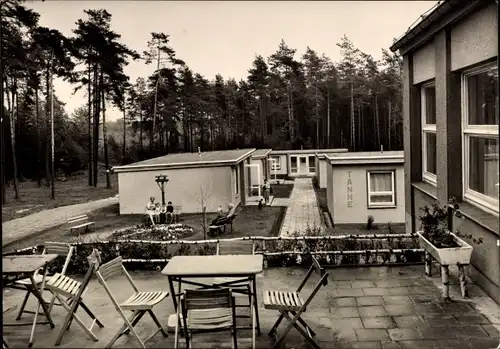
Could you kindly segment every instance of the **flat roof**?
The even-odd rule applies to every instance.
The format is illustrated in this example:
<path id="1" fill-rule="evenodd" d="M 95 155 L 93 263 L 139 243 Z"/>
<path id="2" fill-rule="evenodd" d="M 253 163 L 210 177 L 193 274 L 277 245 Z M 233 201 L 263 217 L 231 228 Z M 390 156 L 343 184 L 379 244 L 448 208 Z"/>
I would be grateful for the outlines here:
<path id="1" fill-rule="evenodd" d="M 255 159 L 262 158 L 268 155 L 272 150 L 273 149 L 257 149 L 256 151 L 252 153 L 251 157 Z"/>
<path id="2" fill-rule="evenodd" d="M 404 151 L 375 151 L 373 152 L 351 152 L 347 153 L 325 154 L 325 158 L 333 165 L 365 164 L 370 163 L 388 163 L 392 164 L 397 163 L 404 163 Z"/>
<path id="3" fill-rule="evenodd" d="M 271 150 L 271 155 L 295 154 L 314 154 L 319 153 L 323 154 L 330 153 L 344 153 L 348 152 L 348 149 L 344 148 L 334 148 L 330 149 L 309 149 L 287 150 Z"/>
<path id="4" fill-rule="evenodd" d="M 185 153 L 175 153 L 142 161 L 127 165 L 113 167 L 112 170 L 116 172 L 128 172 L 142 170 L 149 170 L 171 168 L 205 167 L 214 166 L 229 166 L 236 165 L 250 156 L 255 151 L 255 147 L 251 149 L 243 149 L 216 151 Z"/>

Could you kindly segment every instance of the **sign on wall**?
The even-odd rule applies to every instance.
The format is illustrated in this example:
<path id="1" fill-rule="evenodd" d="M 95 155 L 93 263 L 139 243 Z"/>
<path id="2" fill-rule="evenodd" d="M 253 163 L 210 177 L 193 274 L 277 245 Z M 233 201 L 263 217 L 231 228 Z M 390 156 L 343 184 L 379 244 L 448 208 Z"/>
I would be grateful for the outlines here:
<path id="1" fill-rule="evenodd" d="M 347 190 L 347 207 L 353 207 L 353 191 L 351 175 L 351 171 L 348 171 Z"/>

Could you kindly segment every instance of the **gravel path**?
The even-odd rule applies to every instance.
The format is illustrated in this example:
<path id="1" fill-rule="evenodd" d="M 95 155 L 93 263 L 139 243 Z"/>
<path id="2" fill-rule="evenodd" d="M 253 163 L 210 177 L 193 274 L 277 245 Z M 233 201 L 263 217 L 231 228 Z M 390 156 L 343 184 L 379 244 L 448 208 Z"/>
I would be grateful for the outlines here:
<path id="1" fill-rule="evenodd" d="M 118 196 L 80 204 L 64 206 L 41 211 L 24 217 L 8 221 L 2 224 L 3 231 L 2 240 L 2 247 L 11 243 L 38 233 L 44 230 L 63 224 L 72 217 L 89 213 L 94 210 L 106 207 L 118 203 Z"/>

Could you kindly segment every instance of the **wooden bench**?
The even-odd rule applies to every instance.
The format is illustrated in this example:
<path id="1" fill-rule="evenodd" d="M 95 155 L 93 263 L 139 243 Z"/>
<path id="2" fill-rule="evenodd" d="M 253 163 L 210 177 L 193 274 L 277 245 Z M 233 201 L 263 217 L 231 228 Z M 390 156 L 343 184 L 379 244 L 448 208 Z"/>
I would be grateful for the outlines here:
<path id="1" fill-rule="evenodd" d="M 73 233 L 73 230 L 78 230 L 81 228 L 85 228 L 85 232 L 87 232 L 89 227 L 92 226 L 95 230 L 95 222 L 89 220 L 89 217 L 86 215 L 81 215 L 74 217 L 70 218 L 67 222 L 70 226 L 71 225 L 70 229 L 70 233 Z"/>
<path id="2" fill-rule="evenodd" d="M 224 234 L 226 233 L 226 227 L 229 226 L 231 227 L 231 234 L 233 231 L 233 223 L 234 219 L 237 215 L 236 214 L 232 214 L 219 221 L 218 224 L 209 226 L 209 235 L 215 234 L 214 235 L 218 236 L 219 232 L 221 232 Z M 222 227 L 222 231 L 221 230 Z"/>

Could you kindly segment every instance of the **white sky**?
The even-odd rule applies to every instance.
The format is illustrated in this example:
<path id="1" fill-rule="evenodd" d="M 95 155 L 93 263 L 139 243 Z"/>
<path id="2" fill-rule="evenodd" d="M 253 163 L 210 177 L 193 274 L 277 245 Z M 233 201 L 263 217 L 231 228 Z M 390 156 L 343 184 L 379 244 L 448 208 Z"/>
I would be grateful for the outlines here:
<path id="1" fill-rule="evenodd" d="M 300 57 L 308 46 L 320 53 L 324 53 L 334 61 L 339 61 L 339 50 L 336 45 L 344 34 L 362 51 L 378 59 L 382 48 L 388 49 L 394 38 L 401 36 L 419 16 L 435 5 L 436 1 L 139 1 L 68 1 L 49 0 L 30 4 L 40 15 L 40 25 L 60 30 L 64 35 L 71 36 L 77 20 L 83 17 L 85 9 L 105 9 L 112 14 L 112 29 L 121 34 L 123 43 L 142 53 L 152 32 L 163 32 L 170 35 L 172 47 L 176 50 L 178 58 L 183 59 L 192 70 L 212 80 L 218 72 L 226 78 L 245 78 L 256 54 L 266 57 L 275 52 L 282 38 L 292 48 L 297 49 L 296 59 Z M 57 96 L 66 103 L 66 109 L 69 114 L 76 108 L 85 104 L 84 91 L 72 96 L 72 86 L 61 81 L 55 81 L 55 88 Z M 125 68 L 133 83 L 137 77 L 149 75 L 154 69 L 141 62 L 132 62 Z M 114 120 L 122 116 L 118 110 L 109 110 L 109 119 Z"/>

